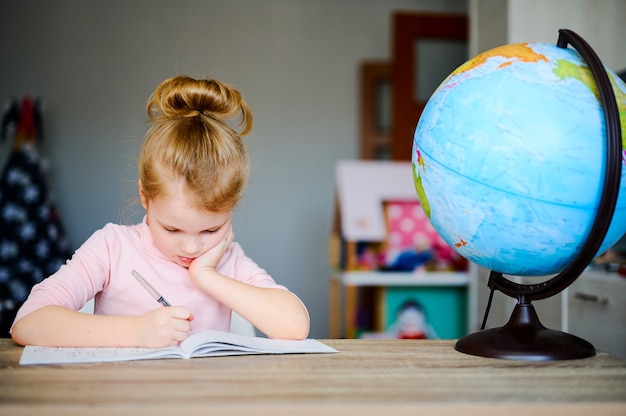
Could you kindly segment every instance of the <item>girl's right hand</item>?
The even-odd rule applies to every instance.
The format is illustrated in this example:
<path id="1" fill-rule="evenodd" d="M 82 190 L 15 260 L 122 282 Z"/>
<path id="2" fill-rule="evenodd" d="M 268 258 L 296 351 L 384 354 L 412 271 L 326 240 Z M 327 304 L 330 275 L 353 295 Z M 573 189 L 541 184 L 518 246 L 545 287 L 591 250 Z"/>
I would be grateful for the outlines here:
<path id="1" fill-rule="evenodd" d="M 152 348 L 158 348 L 167 346 L 176 345 L 186 338 L 191 328 L 191 323 L 193 316 L 189 310 L 183 306 L 174 306 L 170 307 L 161 307 L 137 317 L 136 325 L 137 329 L 136 333 L 138 338 L 138 346 Z"/>

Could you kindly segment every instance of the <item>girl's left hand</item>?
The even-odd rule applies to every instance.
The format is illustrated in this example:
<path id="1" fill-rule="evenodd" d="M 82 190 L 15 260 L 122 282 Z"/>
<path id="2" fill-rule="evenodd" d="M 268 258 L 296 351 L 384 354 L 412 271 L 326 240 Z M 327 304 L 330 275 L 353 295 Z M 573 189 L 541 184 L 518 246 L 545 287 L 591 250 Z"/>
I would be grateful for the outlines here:
<path id="1" fill-rule="evenodd" d="M 204 253 L 193 261 L 189 266 L 189 270 L 192 275 L 197 271 L 208 270 L 215 271 L 224 253 L 230 244 L 234 239 L 234 233 L 232 229 L 232 225 L 229 225 L 228 229 L 221 240 L 212 248 Z"/>

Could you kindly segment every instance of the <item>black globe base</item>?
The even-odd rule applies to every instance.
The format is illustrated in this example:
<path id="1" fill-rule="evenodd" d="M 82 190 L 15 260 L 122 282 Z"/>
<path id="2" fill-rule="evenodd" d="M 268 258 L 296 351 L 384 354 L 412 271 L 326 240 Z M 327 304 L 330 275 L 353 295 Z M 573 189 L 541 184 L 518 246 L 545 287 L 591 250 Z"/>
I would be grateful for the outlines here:
<path id="1" fill-rule="evenodd" d="M 596 352 L 592 344 L 579 337 L 560 331 L 545 328 L 540 321 L 532 304 L 517 304 L 508 322 L 504 326 L 480 331 L 468 335 L 458 340 L 455 346 L 456 351 L 478 356 L 511 360 L 534 361 L 549 361 L 579 359 L 595 356 Z"/>

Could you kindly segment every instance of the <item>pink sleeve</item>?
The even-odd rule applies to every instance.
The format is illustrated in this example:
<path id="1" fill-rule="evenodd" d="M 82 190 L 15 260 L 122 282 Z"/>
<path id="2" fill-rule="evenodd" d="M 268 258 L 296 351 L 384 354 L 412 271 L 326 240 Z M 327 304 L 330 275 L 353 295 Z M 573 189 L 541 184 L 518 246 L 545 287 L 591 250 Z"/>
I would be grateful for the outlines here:
<path id="1" fill-rule="evenodd" d="M 31 313 L 45 306 L 57 305 L 78 311 L 105 286 L 108 278 L 109 262 L 109 253 L 107 239 L 103 230 L 98 230 L 76 251 L 70 260 L 60 267 L 58 271 L 33 287 L 29 296 L 18 311 L 14 322 Z"/>

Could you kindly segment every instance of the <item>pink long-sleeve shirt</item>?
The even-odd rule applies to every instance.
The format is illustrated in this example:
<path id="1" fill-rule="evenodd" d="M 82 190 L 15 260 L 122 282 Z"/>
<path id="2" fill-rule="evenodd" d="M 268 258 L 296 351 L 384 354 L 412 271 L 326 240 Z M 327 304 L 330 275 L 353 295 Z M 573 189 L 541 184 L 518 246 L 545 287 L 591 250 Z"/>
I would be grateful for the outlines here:
<path id="1" fill-rule="evenodd" d="M 161 306 L 131 274 L 131 270 L 137 270 L 170 304 L 186 306 L 193 313 L 192 329 L 212 329 L 229 331 L 231 310 L 213 298 L 198 289 L 192 282 L 187 269 L 180 266 L 165 257 L 154 244 L 145 217 L 142 223 L 131 226 L 108 224 L 93 234 L 56 273 L 34 286 L 28 298 L 17 313 L 15 321 L 47 305 L 58 305 L 78 311 L 91 299 L 95 297 L 95 314 L 133 316 L 140 315 Z M 273 287 L 287 290 L 284 286 L 276 284 L 272 277 L 247 256 L 239 244 L 232 242 L 225 252 L 217 268 L 220 273 L 239 281 L 261 287 Z"/>

